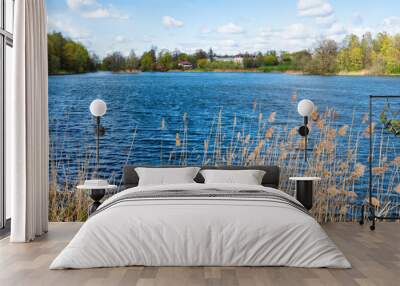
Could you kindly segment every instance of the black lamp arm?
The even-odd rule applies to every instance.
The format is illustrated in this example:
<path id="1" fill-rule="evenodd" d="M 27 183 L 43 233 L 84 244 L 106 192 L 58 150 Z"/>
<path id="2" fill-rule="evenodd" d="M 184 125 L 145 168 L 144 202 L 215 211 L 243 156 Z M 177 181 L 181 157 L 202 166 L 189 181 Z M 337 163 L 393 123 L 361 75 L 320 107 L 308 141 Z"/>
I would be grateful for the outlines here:
<path id="1" fill-rule="evenodd" d="M 304 119 L 305 134 L 304 139 L 305 146 L 304 147 L 304 160 L 307 161 L 307 143 L 308 129 L 307 124 L 308 126 L 308 116 L 305 116 Z"/>
<path id="2" fill-rule="evenodd" d="M 99 144 L 100 138 L 100 116 L 96 116 L 96 150 L 96 172 L 98 177 L 99 168 L 99 164 L 100 148 Z"/>

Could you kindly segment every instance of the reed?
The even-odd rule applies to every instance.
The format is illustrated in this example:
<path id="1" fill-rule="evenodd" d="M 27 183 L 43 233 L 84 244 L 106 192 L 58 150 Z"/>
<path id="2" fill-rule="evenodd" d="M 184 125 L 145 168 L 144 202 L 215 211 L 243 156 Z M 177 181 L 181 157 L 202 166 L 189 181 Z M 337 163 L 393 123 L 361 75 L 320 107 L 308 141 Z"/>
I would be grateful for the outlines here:
<path id="1" fill-rule="evenodd" d="M 223 109 L 210 121 L 208 134 L 203 145 L 202 156 L 197 164 L 222 166 L 227 165 L 278 165 L 281 169 L 281 177 L 280 190 L 293 195 L 295 186 L 288 178 L 292 176 L 317 176 L 323 179 L 315 185 L 314 206 L 310 213 L 320 222 L 356 221 L 360 218 L 361 210 L 367 201 L 367 166 L 368 160 L 365 156 L 365 150 L 360 150 L 361 143 L 371 136 L 366 117 L 356 123 L 354 114 L 352 121 L 343 125 L 337 123 L 339 113 L 332 109 L 314 112 L 309 123 L 311 132 L 310 143 L 312 154 L 306 163 L 303 159 L 304 145 L 303 140 L 297 133 L 297 127 L 289 123 L 275 124 L 280 112 L 262 113 L 257 109 L 258 105 L 253 102 L 253 113 L 247 121 L 240 122 L 235 114 L 231 122 L 223 122 Z M 395 140 L 374 125 L 374 167 L 372 171 L 374 178 L 374 192 L 373 203 L 379 213 L 386 214 L 393 211 L 393 201 L 399 201 L 400 191 L 399 173 L 400 163 L 400 154 L 396 154 Z M 75 186 L 91 176 L 89 166 L 93 155 L 86 149 L 81 161 L 75 162 L 80 166 L 78 175 L 73 181 L 59 185 L 57 176 L 59 168 L 56 154 L 52 154 L 50 167 L 50 204 L 49 215 L 51 221 L 63 221 L 84 220 L 88 217 L 86 211 L 90 201 L 86 193 L 75 191 Z M 183 166 L 193 161 L 189 147 L 190 132 L 188 122 L 188 114 L 184 113 L 182 117 L 182 125 L 179 131 L 169 134 L 163 118 L 161 122 L 160 133 L 160 162 L 175 165 Z M 163 138 L 169 135 L 175 137 L 175 146 L 168 153 L 162 150 L 165 146 Z M 297 95 L 292 95 L 291 104 L 295 104 Z M 128 157 L 133 149 L 135 131 Z M 168 159 L 163 161 L 163 154 L 169 154 Z"/>

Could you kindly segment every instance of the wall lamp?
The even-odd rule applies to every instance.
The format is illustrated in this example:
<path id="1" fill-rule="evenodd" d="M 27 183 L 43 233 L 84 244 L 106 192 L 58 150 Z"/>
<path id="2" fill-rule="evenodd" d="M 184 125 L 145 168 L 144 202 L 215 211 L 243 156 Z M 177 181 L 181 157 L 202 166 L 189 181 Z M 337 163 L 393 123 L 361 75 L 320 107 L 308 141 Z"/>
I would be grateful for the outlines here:
<path id="1" fill-rule="evenodd" d="M 96 128 L 95 132 L 96 136 L 96 170 L 98 173 L 99 169 L 99 163 L 100 147 L 99 144 L 101 135 L 102 137 L 105 133 L 105 129 L 100 123 L 101 117 L 104 116 L 107 110 L 107 106 L 105 102 L 100 99 L 96 99 L 91 102 L 90 106 L 90 110 L 91 114 L 95 117 L 96 121 Z"/>
<path id="2" fill-rule="evenodd" d="M 304 125 L 299 128 L 298 131 L 300 135 L 304 137 L 304 160 L 307 161 L 307 137 L 309 133 L 308 123 L 308 119 L 311 115 L 314 110 L 314 104 L 311 100 L 306 99 L 302 100 L 298 103 L 298 112 L 303 118 L 304 116 Z"/>

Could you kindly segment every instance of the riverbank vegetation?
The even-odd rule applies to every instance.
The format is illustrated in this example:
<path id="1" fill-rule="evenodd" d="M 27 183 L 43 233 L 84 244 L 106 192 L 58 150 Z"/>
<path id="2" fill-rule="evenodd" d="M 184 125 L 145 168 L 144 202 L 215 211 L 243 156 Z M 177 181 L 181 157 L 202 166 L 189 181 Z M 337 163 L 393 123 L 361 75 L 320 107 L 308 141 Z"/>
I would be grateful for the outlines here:
<path id="1" fill-rule="evenodd" d="M 115 72 L 154 71 L 188 70 L 197 71 L 244 71 L 242 70 L 265 72 L 296 72 L 310 74 L 342 74 L 365 75 L 369 74 L 376 75 L 400 75 L 400 34 L 393 36 L 386 33 L 379 33 L 374 37 L 369 33 L 364 34 L 361 38 L 355 35 L 349 35 L 340 43 L 328 39 L 320 41 L 313 49 L 294 52 L 279 51 L 272 51 L 252 53 L 243 53 L 235 55 L 218 55 L 211 49 L 207 52 L 201 49 L 192 54 L 177 51 L 159 50 L 154 47 L 139 56 L 133 50 L 126 56 L 117 51 L 110 54 L 101 59 L 95 54 L 90 53 L 83 45 L 65 37 L 60 33 L 50 33 L 48 37 L 49 74 L 77 73 L 97 71 L 102 70 Z"/>

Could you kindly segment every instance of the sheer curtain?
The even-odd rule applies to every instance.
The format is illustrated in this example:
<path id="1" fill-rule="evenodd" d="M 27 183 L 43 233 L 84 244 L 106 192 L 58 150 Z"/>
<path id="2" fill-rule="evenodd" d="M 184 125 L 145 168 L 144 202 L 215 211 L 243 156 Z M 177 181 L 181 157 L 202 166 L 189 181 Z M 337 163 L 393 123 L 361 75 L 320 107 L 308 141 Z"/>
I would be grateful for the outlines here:
<path id="1" fill-rule="evenodd" d="M 6 100 L 6 187 L 11 189 L 11 233 L 10 242 L 28 242 L 48 231 L 48 106 L 47 35 L 47 27 L 44 0 L 17 0 L 15 5 L 14 61 L 13 80 L 13 93 Z"/>

